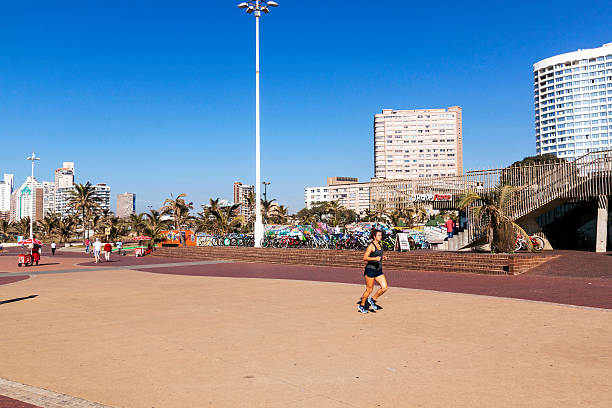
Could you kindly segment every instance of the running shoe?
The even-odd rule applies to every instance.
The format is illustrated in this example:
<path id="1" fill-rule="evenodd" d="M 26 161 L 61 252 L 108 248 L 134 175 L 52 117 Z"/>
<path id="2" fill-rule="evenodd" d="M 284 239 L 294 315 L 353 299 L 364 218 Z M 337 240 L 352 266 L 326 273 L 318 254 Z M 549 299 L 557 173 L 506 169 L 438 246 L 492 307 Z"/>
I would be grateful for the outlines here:
<path id="1" fill-rule="evenodd" d="M 369 310 L 360 304 L 359 303 L 358 310 L 359 312 L 365 314 L 366 314 L 370 311 Z"/>
<path id="2" fill-rule="evenodd" d="M 367 300 L 371 308 L 376 311 L 376 310 L 380 309 L 379 308 L 376 303 L 377 302 L 370 297 Z"/>

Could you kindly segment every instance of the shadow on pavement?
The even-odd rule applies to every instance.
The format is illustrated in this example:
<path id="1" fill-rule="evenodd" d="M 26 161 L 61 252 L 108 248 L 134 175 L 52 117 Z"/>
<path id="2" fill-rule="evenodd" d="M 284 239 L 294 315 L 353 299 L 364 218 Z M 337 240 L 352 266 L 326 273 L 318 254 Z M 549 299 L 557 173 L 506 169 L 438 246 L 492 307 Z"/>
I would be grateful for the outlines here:
<path id="1" fill-rule="evenodd" d="M 34 298 L 38 296 L 39 295 L 29 295 L 31 296 L 17 298 L 1 301 L 0 300 L 0 304 L 5 304 L 20 301 Z"/>

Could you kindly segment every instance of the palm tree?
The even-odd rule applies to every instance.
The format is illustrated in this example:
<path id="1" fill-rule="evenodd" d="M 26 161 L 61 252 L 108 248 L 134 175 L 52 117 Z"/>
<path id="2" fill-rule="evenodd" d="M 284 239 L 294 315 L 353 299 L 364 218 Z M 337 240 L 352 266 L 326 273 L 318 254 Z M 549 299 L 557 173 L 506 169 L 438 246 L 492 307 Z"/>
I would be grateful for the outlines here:
<path id="1" fill-rule="evenodd" d="M 53 241 L 56 232 L 59 225 L 59 214 L 52 212 L 48 212 L 46 216 L 40 221 L 37 222 L 44 235 L 48 240 Z"/>
<path id="2" fill-rule="evenodd" d="M 29 236 L 30 226 L 30 217 L 24 217 L 19 220 L 14 226 L 17 233 L 24 238 Z"/>
<path id="3" fill-rule="evenodd" d="M 67 242 L 73 235 L 76 224 L 73 216 L 67 216 L 59 219 L 57 230 L 59 234 L 60 238 L 63 243 Z"/>
<path id="4" fill-rule="evenodd" d="M 239 206 L 239 204 L 234 204 L 232 205 L 218 208 L 210 210 L 210 214 L 215 218 L 218 230 L 224 234 L 232 230 L 237 228 L 245 223 L 244 217 L 235 215 L 235 211 Z"/>
<path id="5" fill-rule="evenodd" d="M 481 224 L 485 226 L 487 233 L 487 241 L 491 246 L 491 251 L 506 252 L 510 252 L 514 251 L 516 238 L 515 231 L 517 231 L 525 237 L 529 235 L 508 216 L 505 212 L 510 200 L 516 191 L 516 187 L 509 185 L 501 185 L 489 193 L 481 194 L 471 191 L 466 193 L 461 199 L 458 206 L 462 210 L 469 207 L 474 216 Z M 526 239 L 529 249 L 533 251 L 533 246 L 528 238 Z"/>
<path id="6" fill-rule="evenodd" d="M 161 215 L 158 211 L 154 210 L 150 210 L 150 213 L 143 214 L 146 218 L 143 223 L 145 231 L 150 237 L 153 245 L 164 240 L 161 232 L 167 228 L 166 222 L 161 219 Z"/>
<path id="7" fill-rule="evenodd" d="M 331 215 L 330 222 L 331 226 L 337 226 L 340 213 L 343 209 L 343 208 L 339 203 L 338 201 L 331 201 L 326 203 L 326 212 Z"/>
<path id="8" fill-rule="evenodd" d="M 2 241 L 3 241 L 7 240 L 12 231 L 13 227 L 9 222 L 1 218 L 0 223 L 0 237 L 2 237 Z"/>
<path id="9" fill-rule="evenodd" d="M 163 207 L 160 209 L 163 213 L 172 215 L 174 220 L 174 226 L 176 230 L 180 229 L 182 224 L 183 220 L 187 218 L 189 214 L 189 210 L 193 208 L 193 203 L 191 202 L 187 203 L 184 199 L 188 194 L 181 193 L 175 199 L 171 193 L 171 198 L 165 200 Z"/>
<path id="10" fill-rule="evenodd" d="M 277 200 L 276 199 L 266 200 L 262 199 L 261 202 L 261 212 L 264 224 L 269 222 L 270 219 L 273 214 L 277 205 L 277 204 L 273 202 Z"/>
<path id="11" fill-rule="evenodd" d="M 95 209 L 99 208 L 100 199 L 95 196 L 95 189 L 88 181 L 85 185 L 81 184 L 75 184 L 75 189 L 71 191 L 68 200 L 68 205 L 77 213 L 81 212 L 82 217 L 83 235 L 83 239 L 85 242 L 86 236 L 87 224 L 86 213 L 90 213 Z"/>
<path id="12" fill-rule="evenodd" d="M 271 216 L 271 220 L 275 223 L 279 224 L 283 224 L 287 223 L 288 216 L 289 216 L 288 212 L 288 208 L 283 205 L 280 205 L 275 207 Z"/>
<path id="13" fill-rule="evenodd" d="M 142 235 L 142 233 L 145 228 L 145 213 L 140 213 L 138 214 L 130 214 L 128 221 L 128 223 L 131 229 L 131 231 L 137 235 Z"/>

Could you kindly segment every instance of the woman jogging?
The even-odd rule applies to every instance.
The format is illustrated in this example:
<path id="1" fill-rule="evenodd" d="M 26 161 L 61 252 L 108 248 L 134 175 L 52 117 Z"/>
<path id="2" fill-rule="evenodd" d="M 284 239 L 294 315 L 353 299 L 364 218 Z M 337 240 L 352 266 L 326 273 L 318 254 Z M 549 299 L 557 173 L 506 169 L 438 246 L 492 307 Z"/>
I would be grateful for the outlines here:
<path id="1" fill-rule="evenodd" d="M 371 235 L 372 241 L 368 246 L 362 259 L 367 262 L 364 273 L 366 289 L 362 296 L 358 311 L 362 313 L 368 313 L 370 307 L 375 311 L 379 309 L 376 302 L 379 297 L 387 291 L 387 282 L 382 270 L 382 261 L 388 258 L 383 255 L 383 251 L 381 243 L 382 237 L 382 231 L 378 230 L 373 230 Z M 380 285 L 380 289 L 371 297 L 375 281 Z M 369 307 L 366 303 L 369 302 Z"/>

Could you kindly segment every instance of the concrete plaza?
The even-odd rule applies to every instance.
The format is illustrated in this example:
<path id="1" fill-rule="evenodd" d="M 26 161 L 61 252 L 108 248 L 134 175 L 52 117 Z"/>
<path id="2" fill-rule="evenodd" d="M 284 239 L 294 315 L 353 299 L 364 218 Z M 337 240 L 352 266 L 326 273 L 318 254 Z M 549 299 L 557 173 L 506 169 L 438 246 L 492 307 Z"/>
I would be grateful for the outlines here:
<path id="1" fill-rule="evenodd" d="M 53 259 L 57 264 L 46 266 L 62 273 L 44 274 L 0 286 L 0 301 L 15 300 L 0 305 L 1 350 L 0 378 L 115 407 L 514 407 L 608 407 L 612 405 L 612 314 L 611 310 L 479 295 L 393 287 L 381 300 L 384 310 L 366 315 L 357 314 L 355 305 L 363 286 L 336 282 L 181 275 L 181 269 L 221 269 L 228 264 L 163 265 L 163 259 L 147 260 L 146 271 L 122 267 L 136 261 L 121 258 L 107 269 L 77 265 L 91 259 L 67 253 Z M 40 407 L 53 406 L 52 399 L 28 398 L 25 394 L 21 400 Z M 12 257 L 0 257 L 0 271 L 15 272 Z M 252 265 L 238 265 L 247 275 Z"/>

